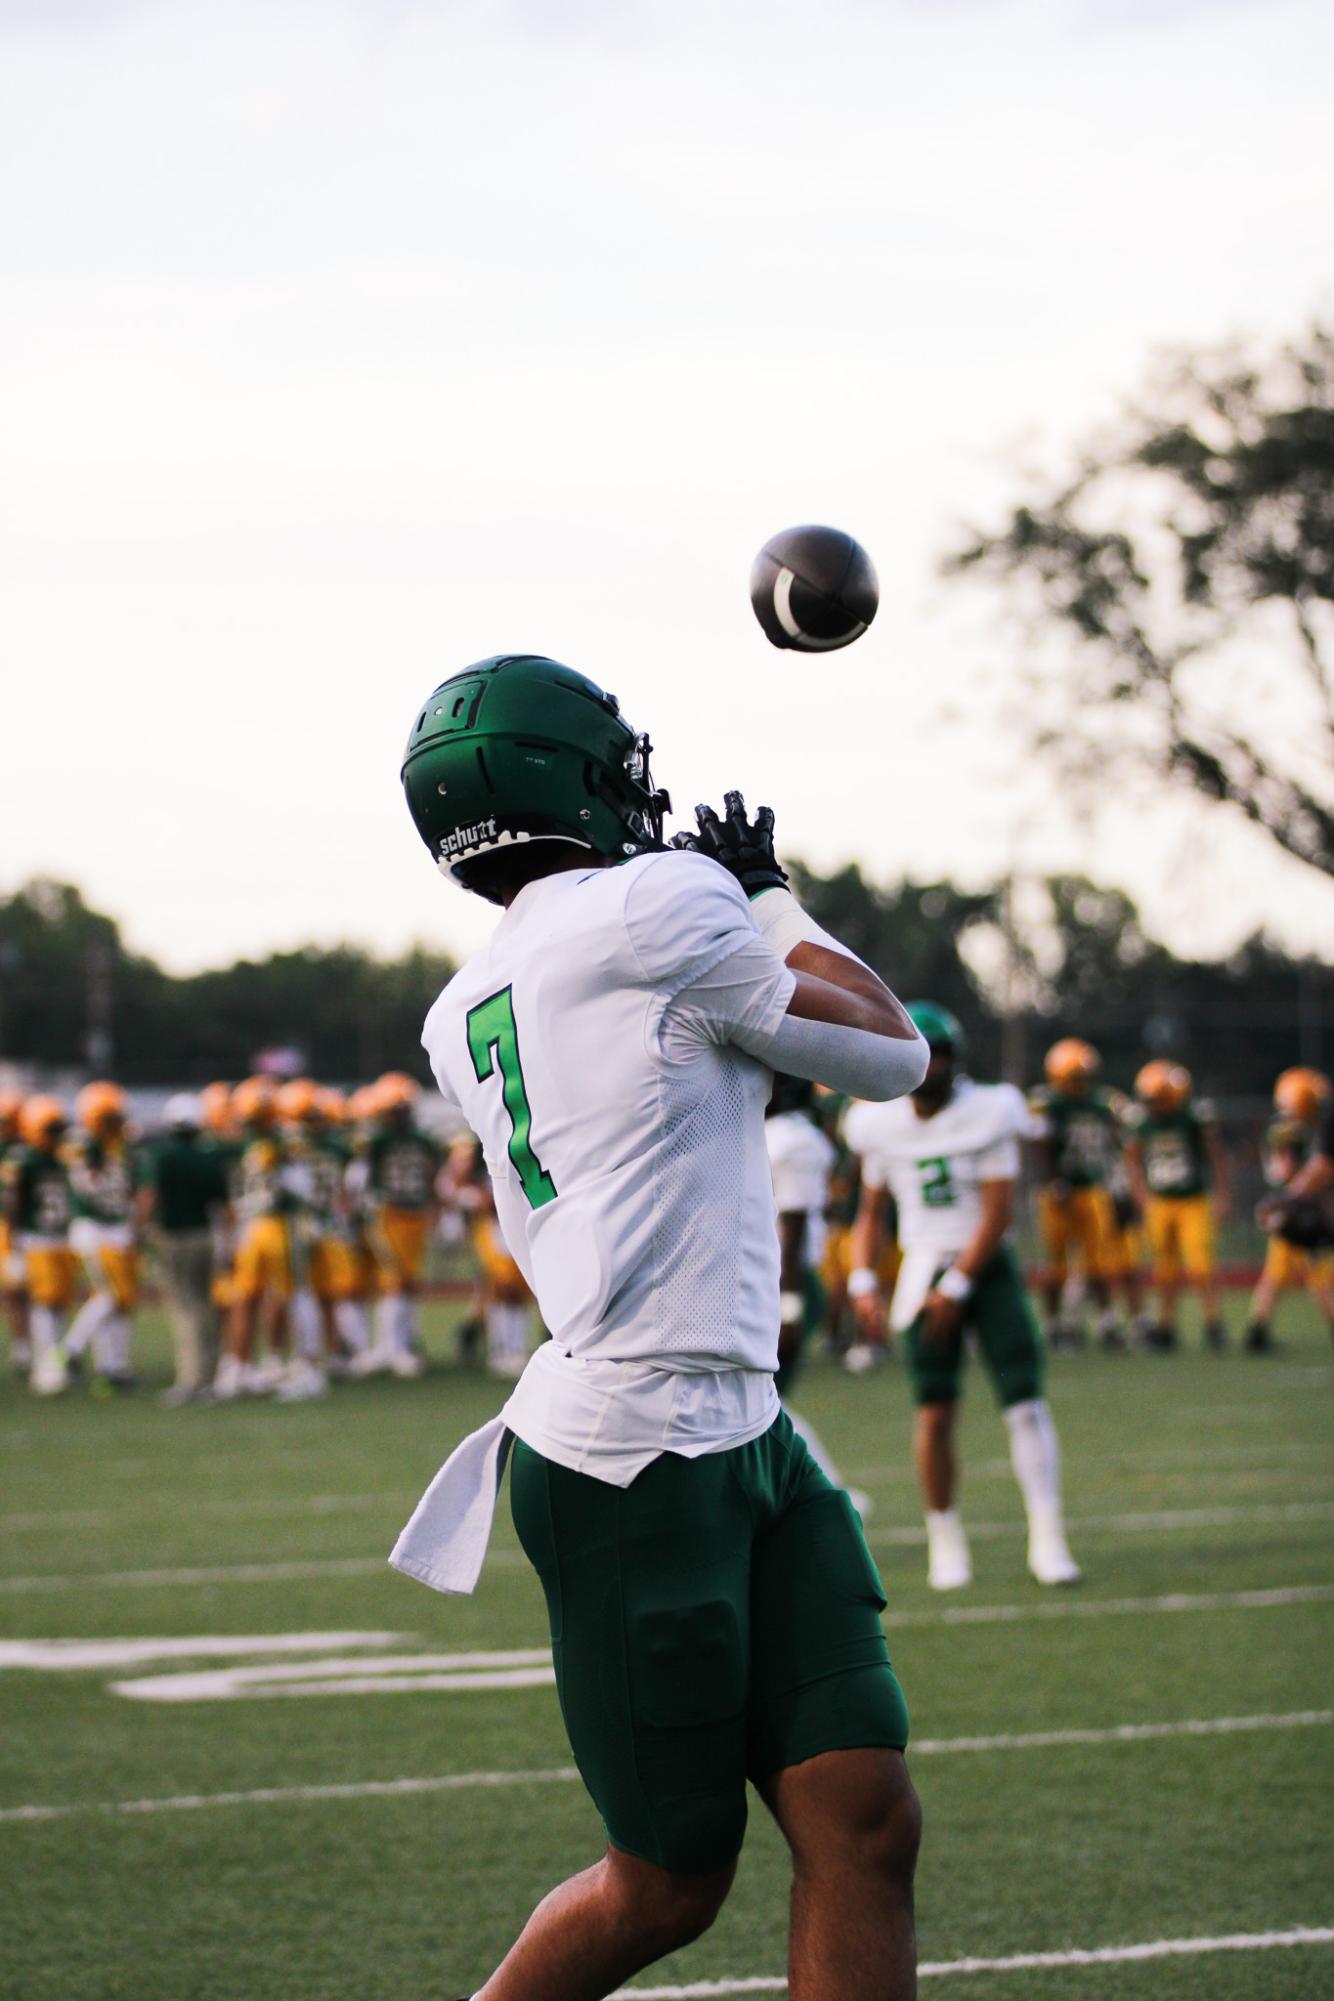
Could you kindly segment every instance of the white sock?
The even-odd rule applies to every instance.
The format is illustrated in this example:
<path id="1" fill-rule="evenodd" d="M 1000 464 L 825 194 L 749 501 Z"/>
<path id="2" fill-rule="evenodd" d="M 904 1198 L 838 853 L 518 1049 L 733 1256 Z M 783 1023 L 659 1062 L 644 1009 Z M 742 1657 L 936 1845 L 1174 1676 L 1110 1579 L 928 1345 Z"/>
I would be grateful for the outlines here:
<path id="1" fill-rule="evenodd" d="M 952 1507 L 944 1510 L 927 1510 L 925 1516 L 928 1538 L 943 1537 L 957 1538 L 963 1536 L 963 1530 L 960 1512 L 957 1508 Z"/>
<path id="2" fill-rule="evenodd" d="M 70 1357 L 80 1356 L 93 1339 L 101 1330 L 105 1322 L 116 1311 L 111 1293 L 96 1291 L 85 1301 L 70 1326 L 64 1341 L 65 1354 Z"/>
<path id="3" fill-rule="evenodd" d="M 841 1488 L 845 1485 L 843 1478 L 830 1458 L 813 1426 L 788 1404 L 784 1403 L 783 1407 L 796 1434 L 803 1442 L 814 1461 L 833 1486 Z"/>
<path id="4" fill-rule="evenodd" d="M 93 1333 L 93 1351 L 97 1369 L 102 1375 L 123 1376 L 129 1373 L 131 1329 L 127 1316 L 114 1309 L 114 1305 Z"/>
<path id="5" fill-rule="evenodd" d="M 361 1354 L 369 1345 L 370 1339 L 369 1318 L 366 1306 L 359 1300 L 346 1299 L 336 1302 L 334 1310 L 335 1325 L 344 1347 L 349 1354 Z"/>
<path id="6" fill-rule="evenodd" d="M 1004 1413 L 1010 1436 L 1012 1465 L 1024 1500 L 1030 1529 L 1062 1528 L 1060 1452 L 1058 1439 L 1046 1399 L 1033 1399 L 1008 1407 Z"/>
<path id="7" fill-rule="evenodd" d="M 291 1304 L 291 1320 L 294 1351 L 298 1356 L 308 1360 L 317 1360 L 323 1353 L 322 1324 L 319 1306 L 312 1291 L 307 1287 L 301 1287 L 294 1293 Z"/>
<path id="8" fill-rule="evenodd" d="M 393 1295 L 385 1295 L 377 1299 L 374 1310 L 374 1344 L 377 1351 L 383 1354 L 393 1353 L 395 1346 L 395 1331 L 394 1310 L 396 1301 Z"/>
<path id="9" fill-rule="evenodd" d="M 33 1304 L 29 1310 L 29 1330 L 34 1357 L 41 1358 L 59 1346 L 62 1328 L 62 1317 L 59 1311 L 52 1307 Z"/>
<path id="10" fill-rule="evenodd" d="M 405 1295 L 401 1294 L 393 1298 L 394 1311 L 391 1324 L 393 1329 L 393 1344 L 396 1351 L 406 1353 L 415 1346 L 417 1331 L 413 1302 Z"/>

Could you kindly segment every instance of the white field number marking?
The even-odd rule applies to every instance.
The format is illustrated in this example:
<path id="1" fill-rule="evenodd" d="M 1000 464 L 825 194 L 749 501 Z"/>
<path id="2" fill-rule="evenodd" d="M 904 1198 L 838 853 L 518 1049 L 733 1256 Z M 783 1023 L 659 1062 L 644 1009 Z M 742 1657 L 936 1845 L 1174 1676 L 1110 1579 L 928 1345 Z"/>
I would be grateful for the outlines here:
<path id="1" fill-rule="evenodd" d="M 236 1806 L 313 1803 L 414 1795 L 578 1780 L 576 1768 L 565 1767 L 528 1771 L 488 1771 L 318 1785 L 306 1785 L 101 1802 L 36 1804 L 0 1809 L 0 1822 L 44 1821 L 82 1814 L 142 1815 Z M 910 1745 L 910 1756 L 967 1755 L 1059 1748 L 1069 1745 L 1118 1745 L 1169 1738 L 1219 1736 L 1327 1727 L 1334 1723 L 1334 1710 L 1147 1723 L 1051 1732 L 917 1741 Z"/>
<path id="2" fill-rule="evenodd" d="M 1299 1927 L 1281 1931 L 1160 1940 L 1129 1945 L 1013 1955 L 1001 1958 L 970 1957 L 953 1961 L 927 1962 L 918 1966 L 918 1978 L 942 1977 L 1131 1963 L 1165 1958 L 1331 1945 L 1334 1941 L 1334 1927 Z M 683 1985 L 627 1987 L 617 1991 L 610 2001 L 712 2001 L 712 1997 L 786 1992 L 788 1983 L 784 1976 L 696 1982 Z"/>

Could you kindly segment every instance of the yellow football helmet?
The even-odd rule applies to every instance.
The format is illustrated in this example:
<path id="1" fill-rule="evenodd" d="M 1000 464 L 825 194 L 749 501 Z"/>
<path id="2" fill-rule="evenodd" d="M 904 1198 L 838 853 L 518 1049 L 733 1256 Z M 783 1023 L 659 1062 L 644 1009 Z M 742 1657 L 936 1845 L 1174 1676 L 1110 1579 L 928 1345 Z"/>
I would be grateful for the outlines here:
<path id="1" fill-rule="evenodd" d="M 1309 1067 L 1294 1067 L 1283 1072 L 1276 1081 L 1274 1089 L 1274 1107 L 1281 1115 L 1307 1125 L 1314 1121 L 1330 1094 L 1330 1080 L 1325 1074 Z"/>
<path id="2" fill-rule="evenodd" d="M 1193 1087 L 1190 1072 L 1182 1065 L 1163 1059 L 1156 1059 L 1143 1066 L 1135 1078 L 1135 1091 L 1138 1098 L 1152 1110 L 1160 1114 L 1167 1114 L 1180 1110 L 1189 1100 Z"/>

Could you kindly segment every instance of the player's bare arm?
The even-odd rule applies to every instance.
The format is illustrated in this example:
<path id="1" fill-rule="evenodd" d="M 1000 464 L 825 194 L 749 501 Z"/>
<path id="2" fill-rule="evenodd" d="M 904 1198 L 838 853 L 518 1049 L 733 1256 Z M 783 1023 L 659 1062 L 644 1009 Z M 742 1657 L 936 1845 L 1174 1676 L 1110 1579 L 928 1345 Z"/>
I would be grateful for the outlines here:
<path id="1" fill-rule="evenodd" d="M 883 1187 L 872 1187 L 863 1182 L 857 1213 L 853 1226 L 851 1244 L 852 1277 L 850 1281 L 850 1294 L 861 1337 L 874 1345 L 882 1345 L 886 1338 L 886 1303 L 876 1275 L 883 1247 L 889 1192 Z"/>

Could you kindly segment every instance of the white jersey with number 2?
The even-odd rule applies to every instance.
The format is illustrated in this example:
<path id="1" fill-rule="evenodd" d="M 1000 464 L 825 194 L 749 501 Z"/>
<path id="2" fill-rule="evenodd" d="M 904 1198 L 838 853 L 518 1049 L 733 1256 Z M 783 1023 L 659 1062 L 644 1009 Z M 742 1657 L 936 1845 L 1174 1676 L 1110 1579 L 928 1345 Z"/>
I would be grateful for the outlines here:
<path id="1" fill-rule="evenodd" d="M 980 1084 L 964 1077 L 958 1081 L 948 1102 L 930 1118 L 920 1117 L 911 1099 L 853 1105 L 845 1120 L 846 1143 L 861 1156 L 863 1183 L 871 1189 L 888 1188 L 898 1211 L 898 1234 L 904 1257 L 893 1301 L 892 1325 L 898 1332 L 914 1319 L 936 1273 L 969 1243 L 981 1219 L 981 1183 L 1017 1177 L 1020 1170 L 1019 1138 L 1028 1130 L 1028 1111 L 1021 1093 L 1009 1084 Z"/>
<path id="2" fill-rule="evenodd" d="M 668 851 L 611 868 L 560 872 L 527 884 L 498 922 L 490 943 L 451 979 L 428 1016 L 422 1039 L 441 1090 L 482 1140 L 503 1234 L 534 1292 L 552 1340 L 537 1352 L 505 1412 L 509 1428 L 548 1458 L 623 1485 L 659 1451 L 714 1451 L 759 1434 L 773 1418 L 778 1325 L 778 1257 L 764 1119 L 771 1073 L 738 1044 L 748 1035 L 771 1036 L 783 1018 L 795 979 L 757 930 L 744 894 L 728 873 L 703 855 Z"/>

